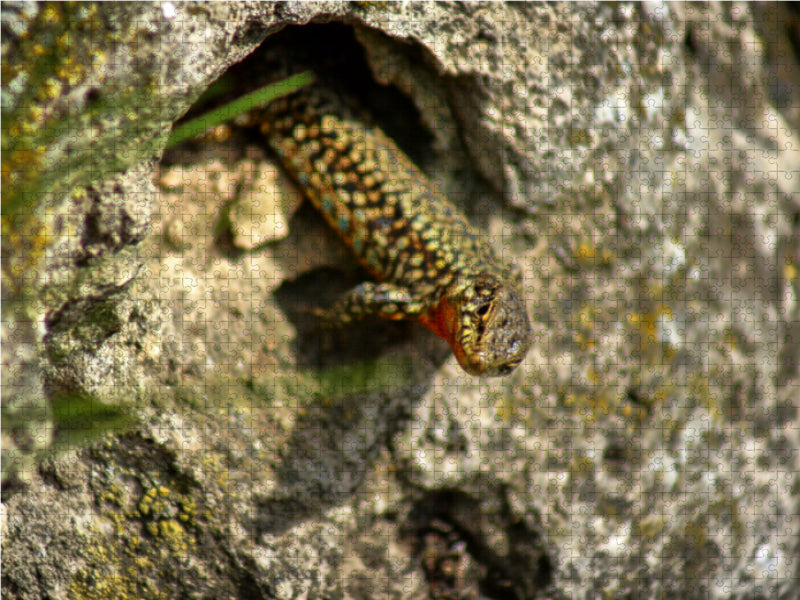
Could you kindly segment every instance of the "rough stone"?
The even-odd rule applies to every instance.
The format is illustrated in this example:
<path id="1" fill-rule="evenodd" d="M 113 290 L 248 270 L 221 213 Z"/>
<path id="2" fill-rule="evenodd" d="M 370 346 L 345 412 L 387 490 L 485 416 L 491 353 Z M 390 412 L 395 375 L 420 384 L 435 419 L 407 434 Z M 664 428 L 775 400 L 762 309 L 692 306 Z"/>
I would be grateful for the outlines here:
<path id="1" fill-rule="evenodd" d="M 4 114 L 3 159 L 3 594 L 15 598 L 136 597 L 556 598 L 587 597 L 793 598 L 798 578 L 798 356 L 800 223 L 796 47 L 788 39 L 794 12 L 780 5 L 284 2 L 47 5 L 3 3 Z M 169 128 L 221 74 L 271 40 L 286 40 L 307 23 L 362 51 L 369 76 L 395 94 L 364 102 L 380 121 L 406 100 L 419 117 L 399 123 L 410 155 L 521 266 L 536 339 L 528 359 L 509 379 L 487 383 L 466 377 L 434 337 L 414 326 L 369 323 L 344 332 L 315 332 L 308 309 L 364 277 L 343 246 L 308 206 L 282 208 L 289 235 L 242 242 L 241 164 L 259 173 L 275 165 L 234 137 L 215 147 L 197 141 L 163 155 Z M 297 194 L 281 177 L 258 191 Z"/>

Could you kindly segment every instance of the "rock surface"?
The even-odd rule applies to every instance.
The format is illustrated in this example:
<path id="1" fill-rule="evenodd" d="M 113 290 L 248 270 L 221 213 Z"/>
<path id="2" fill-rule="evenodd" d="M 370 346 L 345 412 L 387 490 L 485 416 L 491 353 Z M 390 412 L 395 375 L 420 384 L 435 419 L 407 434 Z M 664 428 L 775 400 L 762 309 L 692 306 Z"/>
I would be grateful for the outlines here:
<path id="1" fill-rule="evenodd" d="M 351 598 L 798 597 L 800 332 L 800 181 L 798 17 L 788 5 L 332 3 L 143 3 L 58 5 L 3 3 L 3 595 L 12 598 Z M 407 151 L 522 269 L 536 338 L 528 359 L 509 379 L 485 382 L 465 376 L 439 340 L 411 324 L 369 323 L 346 332 L 315 331 L 307 310 L 364 277 L 345 249 L 252 140 L 191 143 L 163 154 L 169 128 L 228 69 L 245 81 L 266 45 L 301 40 L 311 32 L 338 52 L 355 51 L 367 78 L 392 90 L 363 97 L 364 103 Z"/>

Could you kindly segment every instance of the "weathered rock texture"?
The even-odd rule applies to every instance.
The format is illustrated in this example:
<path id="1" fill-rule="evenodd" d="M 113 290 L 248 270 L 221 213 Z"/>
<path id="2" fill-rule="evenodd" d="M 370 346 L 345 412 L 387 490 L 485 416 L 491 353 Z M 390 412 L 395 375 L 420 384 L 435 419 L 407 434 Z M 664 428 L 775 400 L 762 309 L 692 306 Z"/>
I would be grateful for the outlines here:
<path id="1" fill-rule="evenodd" d="M 325 3 L 179 3 L 3 4 L 3 595 L 12 598 L 791 598 L 800 586 L 798 535 L 800 352 L 800 115 L 797 14 L 785 5 Z M 262 45 L 308 39 L 310 21 L 328 56 L 355 50 L 366 78 L 393 90 L 361 99 L 378 119 L 394 125 L 408 151 L 522 269 L 536 338 L 528 359 L 508 380 L 482 382 L 463 375 L 440 342 L 416 326 L 372 323 L 344 333 L 316 331 L 306 318 L 309 307 L 360 280 L 357 266 L 252 139 L 191 143 L 162 157 L 169 128 L 231 66 L 245 92 Z"/>

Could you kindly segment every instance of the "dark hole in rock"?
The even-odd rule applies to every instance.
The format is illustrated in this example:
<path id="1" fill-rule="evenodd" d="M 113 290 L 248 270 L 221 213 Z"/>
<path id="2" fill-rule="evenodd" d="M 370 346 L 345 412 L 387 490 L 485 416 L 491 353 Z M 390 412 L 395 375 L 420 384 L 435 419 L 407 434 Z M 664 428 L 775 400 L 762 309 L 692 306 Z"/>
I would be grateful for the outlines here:
<path id="1" fill-rule="evenodd" d="M 297 62 L 297 73 L 312 67 L 322 83 L 337 86 L 356 100 L 385 132 L 419 165 L 432 153 L 432 136 L 420 125 L 420 115 L 410 100 L 395 88 L 379 85 L 373 78 L 360 45 L 351 26 L 336 23 L 312 24 L 302 26 L 290 26 L 271 36 L 255 51 L 220 77 L 186 114 L 181 122 L 190 120 L 276 80 L 274 64 L 269 57 L 277 54 Z M 365 269 L 354 270 L 352 265 L 345 265 L 343 270 L 336 263 L 327 268 L 318 269 L 284 282 L 275 294 L 277 301 L 297 329 L 296 349 L 299 365 L 311 367 L 341 364 L 377 357 L 392 347 L 408 342 L 418 335 L 432 351 L 435 363 L 446 360 L 448 353 L 446 343 L 429 339 L 436 336 L 416 324 L 373 318 L 358 320 L 341 327 L 327 327 L 310 311 L 332 305 L 338 297 L 362 282 L 375 280 Z M 191 140 L 167 151 L 162 159 L 164 165 L 190 165 L 200 157 L 212 154 L 232 163 L 243 158 L 245 146 L 254 145 L 267 149 L 267 154 L 272 156 L 255 128 L 244 130 L 233 127 L 233 137 L 223 143 L 228 150 L 213 150 L 213 142 Z M 306 199 L 300 209 L 303 234 L 314 235 L 329 227 Z M 229 238 L 217 231 L 215 243 L 221 253 L 234 260 L 243 253 L 232 251 Z M 293 217 L 289 226 L 296 226 L 298 219 Z"/>

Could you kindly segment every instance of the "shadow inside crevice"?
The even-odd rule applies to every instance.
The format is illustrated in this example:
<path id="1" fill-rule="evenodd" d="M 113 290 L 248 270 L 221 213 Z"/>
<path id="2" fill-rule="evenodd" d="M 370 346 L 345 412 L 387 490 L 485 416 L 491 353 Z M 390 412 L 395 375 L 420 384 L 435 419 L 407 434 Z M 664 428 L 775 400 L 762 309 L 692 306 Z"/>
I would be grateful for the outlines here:
<path id="1" fill-rule="evenodd" d="M 360 283 L 372 278 L 353 277 L 359 273 L 349 273 L 331 267 L 317 269 L 294 280 L 284 282 L 274 294 L 277 302 L 297 331 L 293 345 L 298 367 L 317 369 L 352 364 L 382 356 L 390 348 L 407 342 L 414 324 L 409 322 L 384 320 L 377 317 L 369 317 L 349 323 L 334 323 L 323 320 L 313 313 L 313 309 L 326 309 L 333 305 L 338 298 Z"/>
<path id="2" fill-rule="evenodd" d="M 436 597 L 471 597 L 479 591 L 480 597 L 499 600 L 523 600 L 540 596 L 553 584 L 554 562 L 541 530 L 540 518 L 534 519 L 528 514 L 523 519 L 513 513 L 505 486 L 492 481 L 486 481 L 477 487 L 481 490 L 479 498 L 457 489 L 445 489 L 421 492 L 402 525 L 403 537 L 413 548 L 427 577 L 429 586 Z"/>

